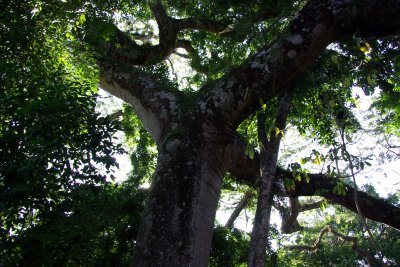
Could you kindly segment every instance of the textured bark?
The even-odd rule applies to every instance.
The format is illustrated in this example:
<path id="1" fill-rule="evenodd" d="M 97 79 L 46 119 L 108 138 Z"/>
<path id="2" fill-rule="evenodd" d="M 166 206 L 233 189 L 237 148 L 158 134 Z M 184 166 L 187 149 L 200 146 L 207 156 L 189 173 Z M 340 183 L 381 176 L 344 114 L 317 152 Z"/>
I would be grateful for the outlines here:
<path id="1" fill-rule="evenodd" d="M 106 50 L 106 56 L 115 62 L 101 61 L 101 87 L 131 104 L 146 128 L 157 143 L 159 154 L 155 176 L 149 195 L 137 244 L 134 266 L 207 266 L 213 223 L 223 175 L 227 169 L 239 178 L 254 184 L 259 175 L 259 164 L 245 157 L 241 141 L 235 138 L 235 129 L 247 116 L 260 108 L 259 99 L 263 98 L 265 103 L 274 97 L 282 95 L 308 70 L 328 44 L 341 38 L 357 33 L 361 36 L 386 36 L 400 33 L 400 1 L 394 0 L 310 0 L 273 44 L 264 48 L 242 65 L 231 71 L 213 85 L 201 91 L 205 92 L 191 108 L 182 109 L 179 105 L 179 93 L 165 90 L 165 85 L 160 84 L 135 68 L 115 63 L 119 61 L 133 65 L 158 62 L 168 57 L 176 46 L 177 22 L 167 16 L 159 0 L 150 1 L 153 14 L 160 26 L 160 44 L 156 46 L 138 46 L 127 34 L 117 31 L 119 45 Z M 322 175 L 312 175 L 309 184 L 297 182 L 295 190 L 286 193 L 281 185 L 277 190 L 292 196 L 320 194 L 335 203 L 356 211 L 350 188 L 344 197 L 332 194 L 332 182 Z M 359 197 L 364 215 L 368 218 L 386 223 L 400 230 L 400 209 L 387 203 L 360 192 Z M 277 180 L 292 175 L 282 170 L 277 170 Z M 202 27 L 206 31 L 208 26 L 203 23 Z"/>
<path id="2" fill-rule="evenodd" d="M 271 131 L 269 141 L 267 138 L 267 134 L 265 128 L 265 115 L 259 113 L 257 126 L 258 128 L 258 138 L 264 149 L 260 153 L 261 174 L 258 193 L 258 199 L 256 213 L 253 225 L 248 264 L 249 267 L 260 267 L 265 266 L 266 258 L 266 248 L 268 241 L 270 226 L 270 217 L 273 199 L 273 186 L 275 182 L 275 175 L 281 138 L 282 138 L 282 133 L 280 133 L 275 130 Z M 288 97 L 286 96 L 281 99 L 279 108 L 276 116 L 275 127 L 282 131 L 286 128 L 286 122 L 289 111 Z"/>
<path id="3" fill-rule="evenodd" d="M 300 206 L 298 198 L 294 197 L 290 197 L 289 200 L 289 207 L 285 207 L 276 202 L 275 201 L 274 206 L 279 212 L 282 220 L 281 231 L 282 233 L 286 234 L 290 234 L 303 229 L 303 227 L 298 223 L 297 218 L 300 212 Z"/>
<path id="4" fill-rule="evenodd" d="M 100 86 L 109 93 L 119 98 L 132 106 L 134 110 L 143 123 L 146 129 L 157 144 L 160 142 L 163 134 L 172 130 L 178 126 L 172 123 L 172 119 L 177 117 L 179 109 L 177 102 L 179 95 L 163 90 L 164 86 L 143 72 L 135 68 L 118 63 L 109 61 L 100 61 Z"/>
<path id="5" fill-rule="evenodd" d="M 331 1 L 311 0 L 305 6 L 295 17 L 277 40 L 257 53 L 244 64 L 235 69 L 219 80 L 216 86 L 207 94 L 203 96 L 203 101 L 212 104 L 218 103 L 218 106 L 214 113 L 216 117 L 222 118 L 236 126 L 260 107 L 260 97 L 266 102 L 274 97 L 282 95 L 296 83 L 312 65 L 328 44 L 346 36 L 350 37 L 356 33 L 362 36 L 380 36 L 400 34 L 400 20 L 398 16 L 400 9 L 400 1 L 392 0 L 381 1 L 377 0 Z M 249 95 L 245 100 L 243 95 Z"/>
<path id="6" fill-rule="evenodd" d="M 205 136 L 200 128 L 196 130 L 185 131 L 169 137 L 159 149 L 158 162 L 153 184 L 150 189 L 148 200 L 143 217 L 133 266 L 208 266 L 209 248 L 211 243 L 215 214 L 219 198 L 223 175 L 225 171 L 218 161 L 223 150 L 204 140 Z M 192 121 L 192 125 L 196 123 Z"/>
<path id="7" fill-rule="evenodd" d="M 275 201 L 273 205 L 279 211 L 281 218 L 281 233 L 286 234 L 290 234 L 304 229 L 299 223 L 297 219 L 298 215 L 302 212 L 314 209 L 320 208 L 323 201 L 319 201 L 311 203 L 300 203 L 298 197 L 288 197 L 289 201 L 289 205 L 288 208 L 285 204 L 281 204 L 280 201 Z M 284 198 L 280 197 L 283 201 L 284 201 Z"/>

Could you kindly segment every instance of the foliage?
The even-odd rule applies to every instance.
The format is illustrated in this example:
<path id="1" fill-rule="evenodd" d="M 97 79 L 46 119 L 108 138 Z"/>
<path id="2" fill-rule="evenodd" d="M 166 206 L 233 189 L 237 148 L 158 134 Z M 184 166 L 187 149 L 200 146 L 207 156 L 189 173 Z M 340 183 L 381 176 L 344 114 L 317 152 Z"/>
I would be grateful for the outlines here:
<path id="1" fill-rule="evenodd" d="M 248 235 L 235 228 L 231 230 L 225 228 L 221 226 L 217 226 L 214 230 L 213 239 L 210 262 L 210 266 L 246 266 L 247 261 L 247 257 L 250 244 L 250 240 Z"/>
<path id="2" fill-rule="evenodd" d="M 95 112 L 97 84 L 97 73 L 93 60 L 88 57 L 86 48 L 74 42 L 64 31 L 70 27 L 70 17 L 63 15 L 64 20 L 52 21 L 54 13 L 64 14 L 59 5 L 52 5 L 50 14 L 47 5 L 28 1 L 10 1 L 2 7 L 1 25 L 2 31 L 0 46 L 0 87 L 0 222 L 1 232 L 0 265 L 15 265 L 33 257 L 39 261 L 54 259 L 59 260 L 63 253 L 45 249 L 55 245 L 58 233 L 62 236 L 61 227 L 68 233 L 64 238 L 68 239 L 74 229 L 74 224 L 62 226 L 69 220 L 77 220 L 67 214 L 77 212 L 79 201 L 71 203 L 85 193 L 94 202 L 95 194 L 89 190 L 97 190 L 106 184 L 106 177 L 117 164 L 114 155 L 123 151 L 120 145 L 116 145 L 113 139 L 113 134 L 120 129 L 119 125 Z M 44 248 L 40 252 L 32 249 L 39 247 Z M 74 243 L 66 240 L 68 246 Z M 70 53 L 74 47 L 76 54 Z M 39 257 L 37 253 L 55 253 L 43 254 Z M 81 221 L 82 226 L 87 221 Z"/>
<path id="3" fill-rule="evenodd" d="M 17 265 L 26 266 L 126 266 L 130 263 L 144 202 L 145 195 L 134 187 L 126 184 L 122 185 L 113 185 L 109 184 L 99 186 L 82 184 L 75 187 L 64 201 L 52 210 L 47 212 L 39 222 L 14 238 L 12 242 L 3 243 L 2 248 L 4 252 L 1 262 L 2 266 L 13 266 Z"/>
<path id="4" fill-rule="evenodd" d="M 133 149 L 130 155 L 132 166 L 132 171 L 129 176 L 130 180 L 134 181 L 139 184 L 151 182 L 152 178 L 152 174 L 155 169 L 156 159 L 157 154 L 156 151 L 155 143 L 144 128 L 141 122 L 133 112 L 132 107 L 126 105 L 124 108 L 124 116 L 122 122 L 123 129 L 128 143 Z"/>
<path id="5" fill-rule="evenodd" d="M 400 248 L 400 235 L 398 231 L 388 226 L 374 222 L 368 222 L 368 225 L 374 235 L 377 239 L 378 245 L 372 240 L 371 240 L 357 215 L 348 211 L 341 207 L 331 207 L 324 212 L 318 211 L 313 211 L 309 212 L 308 217 L 318 217 L 312 221 L 307 220 L 307 230 L 297 233 L 290 243 L 284 243 L 287 245 L 291 243 L 312 246 L 317 239 L 320 232 L 324 226 L 329 225 L 334 228 L 337 232 L 357 238 L 359 249 L 368 255 L 377 258 L 377 250 L 381 253 L 389 266 L 397 266 L 400 260 L 399 256 L 397 252 Z M 285 245 L 278 249 L 279 266 L 364 266 L 366 259 L 360 256 L 353 248 L 352 242 L 345 242 L 340 238 L 332 234 L 326 234 L 323 238 L 320 247 L 314 250 L 296 249 L 288 249 Z"/>
<path id="6" fill-rule="evenodd" d="M 121 124 L 95 112 L 98 73 L 95 59 L 103 57 L 112 42 L 116 41 L 118 28 L 133 34 L 153 36 L 148 42 L 153 45 L 157 33 L 147 1 L 142 0 L 128 1 L 11 1 L 1 3 L 0 71 L 0 266 L 22 265 L 127 266 L 134 251 L 139 222 L 144 204 L 145 190 L 139 187 L 151 181 L 156 163 L 156 145 L 130 107 L 124 107 L 124 116 Z M 292 96 L 292 105 L 289 121 L 300 133 L 331 149 L 326 156 L 317 150 L 302 160 L 318 165 L 329 159 L 328 167 L 340 159 L 338 138 L 340 130 L 348 138 L 362 127 L 354 114 L 360 98 L 352 94 L 352 86 L 360 86 L 367 95 L 380 91 L 373 106 L 378 113 L 377 119 L 383 132 L 400 136 L 399 111 L 400 92 L 399 39 L 393 38 L 376 40 L 362 39 L 356 35 L 331 46 L 320 56 L 312 70 L 297 84 Z M 191 106 L 190 99 L 205 92 L 192 92 L 205 84 L 214 85 L 219 78 L 247 60 L 258 50 L 271 42 L 306 1 L 271 0 L 265 1 L 168 1 L 163 1 L 169 15 L 179 18 L 192 17 L 195 21 L 214 20 L 224 25 L 229 25 L 227 35 L 197 31 L 180 31 L 178 38 L 190 41 L 199 56 L 190 62 L 193 72 L 186 79 L 189 88 L 180 88 L 176 81 L 172 81 L 168 65 L 164 62 L 139 68 L 174 92 L 181 90 L 182 105 Z M 342 245 L 336 237 L 329 236 L 324 239 L 322 248 L 314 252 L 278 249 L 278 258 L 282 266 L 353 266 L 362 260 L 348 244 Z M 219 226 L 215 228 L 210 266 L 241 266 L 246 263 L 249 244 L 248 235 L 236 229 L 230 231 Z M 360 240 L 360 247 L 367 251 L 374 251 L 356 217 L 343 209 L 335 208 L 334 215 L 324 217 L 309 230 L 297 235 L 296 243 L 312 244 L 322 226 L 330 224 L 342 233 L 351 233 Z M 114 184 L 106 179 L 117 165 L 114 156 L 123 149 L 113 141 L 113 134 L 121 129 L 125 132 L 133 169 L 125 183 Z M 399 233 L 383 225 L 370 223 L 373 232 L 381 237 L 380 249 L 390 262 L 399 263 Z M 257 140 L 257 126 L 253 115 L 241 124 L 238 131 L 247 143 L 246 154 L 251 158 L 262 149 Z M 267 115 L 267 132 L 271 132 L 277 107 L 277 98 L 265 103 L 260 99 L 261 112 Z M 249 189 L 226 176 L 223 189 L 238 192 Z M 297 163 L 290 163 L 295 179 L 307 178 L 306 171 Z M 345 195 L 344 184 L 339 179 L 332 191 L 339 195 Z M 256 21 L 259 11 L 274 13 L 273 19 Z M 338 168 L 327 173 L 341 179 Z M 367 162 L 360 158 L 358 167 L 362 170 Z M 292 189 L 295 185 L 291 179 L 285 186 Z M 398 204 L 398 196 L 391 196 L 394 202 Z M 148 44 L 144 41 L 136 40 L 136 44 Z"/>

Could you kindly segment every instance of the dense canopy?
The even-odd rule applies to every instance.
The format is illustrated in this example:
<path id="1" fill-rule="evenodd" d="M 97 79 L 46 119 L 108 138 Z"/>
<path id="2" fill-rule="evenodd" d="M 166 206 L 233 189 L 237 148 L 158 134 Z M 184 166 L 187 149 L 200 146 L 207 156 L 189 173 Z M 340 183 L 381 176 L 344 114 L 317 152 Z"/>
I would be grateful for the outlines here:
<path id="1" fill-rule="evenodd" d="M 195 1 L 187 0 L 97 1 L 11 1 L 1 4 L 0 77 L 0 266 L 242 266 L 362 266 L 395 266 L 400 264 L 400 186 L 390 179 L 393 189 L 381 198 L 374 187 L 360 182 L 370 171 L 375 181 L 383 178 L 376 168 L 386 168 L 400 157 L 400 104 L 400 2 L 396 0 L 319 0 Z M 126 177 L 114 177 L 119 154 L 130 154 L 132 170 Z M 99 88 L 126 102 L 120 110 L 102 111 L 108 97 L 98 94 Z M 251 234 L 235 228 L 244 209 L 255 215 Z M 217 210 L 236 200 L 235 207 L 225 227 L 215 220 Z M 271 218 L 280 214 L 280 230 Z M 367 109 L 360 108 L 369 101 Z"/>

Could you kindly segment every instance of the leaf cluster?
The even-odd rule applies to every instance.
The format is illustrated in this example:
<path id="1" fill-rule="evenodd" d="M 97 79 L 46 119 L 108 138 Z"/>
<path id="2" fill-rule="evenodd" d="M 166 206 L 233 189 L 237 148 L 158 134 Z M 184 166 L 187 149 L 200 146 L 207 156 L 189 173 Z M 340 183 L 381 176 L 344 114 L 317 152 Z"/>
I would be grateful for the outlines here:
<path id="1" fill-rule="evenodd" d="M 0 46 L 0 217 L 1 265 L 15 265 L 26 252 L 22 240 L 27 240 L 36 231 L 40 232 L 52 220 L 59 223 L 73 208 L 64 208 L 72 203 L 68 201 L 87 186 L 106 185 L 106 176 L 117 165 L 114 155 L 123 152 L 121 146 L 114 143 L 113 134 L 121 128 L 118 124 L 100 116 L 95 110 L 97 85 L 97 71 L 85 48 L 65 35 L 65 30 L 71 27 L 69 13 L 61 9 L 62 2 L 51 4 L 32 1 L 9 1 L 1 9 L 2 30 Z M 43 243 L 57 237 L 53 228 L 54 232 L 40 233 L 40 237 L 35 237 Z M 55 20 L 58 13 L 65 20 Z M 72 55 L 71 49 L 79 48 L 78 52 Z"/>

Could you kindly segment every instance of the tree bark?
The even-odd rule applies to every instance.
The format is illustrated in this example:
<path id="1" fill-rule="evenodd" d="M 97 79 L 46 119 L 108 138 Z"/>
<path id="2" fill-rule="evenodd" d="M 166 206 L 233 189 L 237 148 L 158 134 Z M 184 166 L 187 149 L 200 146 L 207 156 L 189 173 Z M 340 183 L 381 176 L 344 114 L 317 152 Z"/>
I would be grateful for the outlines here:
<path id="1" fill-rule="evenodd" d="M 240 201 L 237 205 L 227 221 L 225 225 L 225 228 L 231 229 L 232 228 L 235 221 L 238 217 L 243 209 L 247 206 L 250 201 L 254 196 L 253 192 L 249 191 L 247 191 L 244 195 Z"/>
<path id="2" fill-rule="evenodd" d="M 210 250 L 215 214 L 217 208 L 222 181 L 225 171 L 219 159 L 223 150 L 204 138 L 203 132 L 199 128 L 198 131 L 188 130 L 169 137 L 160 147 L 157 166 L 145 209 L 132 266 L 207 266 Z"/>
<path id="3" fill-rule="evenodd" d="M 238 176 L 250 180 L 259 177 L 259 169 L 255 170 L 256 176 L 247 176 L 253 167 L 259 165 L 247 159 L 231 146 L 238 141 L 234 138 L 236 127 L 250 114 L 254 113 L 260 106 L 259 101 L 260 97 L 266 102 L 274 97 L 282 95 L 307 71 L 327 45 L 341 37 L 350 36 L 357 32 L 361 36 L 386 36 L 400 33 L 400 2 L 396 0 L 362 0 L 332 1 L 310 0 L 272 45 L 266 47 L 248 59 L 249 60 L 226 75 L 209 88 L 204 88 L 204 94 L 187 110 L 179 106 L 180 93 L 166 90 L 164 85 L 136 69 L 115 63 L 121 61 L 130 64 L 143 64 L 150 61 L 150 54 L 161 55 L 158 60 L 165 58 L 173 51 L 172 45 L 176 43 L 176 29 L 162 28 L 160 32 L 166 35 L 159 41 L 164 44 L 146 51 L 146 47 L 139 48 L 124 35 L 119 36 L 125 44 L 105 55 L 116 62 L 101 61 L 101 87 L 131 104 L 146 128 L 157 144 L 159 153 L 156 171 L 145 209 L 133 264 L 135 266 L 207 266 L 214 218 L 221 186 L 221 180 L 227 168 L 234 172 L 236 167 L 242 166 Z M 298 184 L 293 192 L 287 193 L 294 195 L 314 194 L 319 188 L 312 185 L 327 184 L 326 179 L 311 179 L 310 185 Z M 152 1 L 154 14 L 160 22 L 164 20 L 171 26 L 174 22 L 164 14 L 159 1 Z M 400 229 L 400 217 L 399 208 L 392 207 L 392 220 L 386 217 L 383 221 Z M 326 192 L 324 196 L 337 203 L 353 208 L 353 202 Z M 373 206 L 375 202 L 365 195 L 365 209 Z M 363 202 L 364 195 L 360 192 L 360 202 Z M 234 159 L 245 159 L 240 164 Z M 366 217 L 375 215 L 365 213 Z M 278 171 L 277 177 L 283 173 Z"/>
<path id="4" fill-rule="evenodd" d="M 258 119 L 258 138 L 263 147 L 260 152 L 261 156 L 260 155 L 261 174 L 258 193 L 258 199 L 256 213 L 253 225 L 248 265 L 250 267 L 260 267 L 265 266 L 266 258 L 266 249 L 270 227 L 270 217 L 273 199 L 273 186 L 275 182 L 275 175 L 281 138 L 286 127 L 286 122 L 289 111 L 288 97 L 286 96 L 281 99 L 279 108 L 276 117 L 275 126 L 278 130 L 274 129 L 270 134 L 269 141 L 267 138 L 267 134 L 265 130 L 265 114 L 259 114 Z"/>

